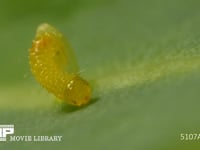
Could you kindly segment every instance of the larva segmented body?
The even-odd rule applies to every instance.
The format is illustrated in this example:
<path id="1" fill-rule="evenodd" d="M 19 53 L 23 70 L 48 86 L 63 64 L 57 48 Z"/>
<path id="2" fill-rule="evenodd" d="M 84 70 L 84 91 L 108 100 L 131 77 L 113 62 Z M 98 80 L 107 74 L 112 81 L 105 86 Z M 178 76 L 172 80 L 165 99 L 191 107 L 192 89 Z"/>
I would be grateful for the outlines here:
<path id="1" fill-rule="evenodd" d="M 91 89 L 87 81 L 86 81 L 77 75 L 77 72 L 69 72 L 71 57 L 73 57 L 71 48 L 69 44 L 64 39 L 61 33 L 53 27 L 48 24 L 44 23 L 39 26 L 36 33 L 36 36 L 33 42 L 32 46 L 30 50 L 29 62 L 30 64 L 31 70 L 37 81 L 50 92 L 54 94 L 55 96 L 63 101 L 73 105 L 80 106 L 85 104 L 89 102 L 91 94 Z"/>

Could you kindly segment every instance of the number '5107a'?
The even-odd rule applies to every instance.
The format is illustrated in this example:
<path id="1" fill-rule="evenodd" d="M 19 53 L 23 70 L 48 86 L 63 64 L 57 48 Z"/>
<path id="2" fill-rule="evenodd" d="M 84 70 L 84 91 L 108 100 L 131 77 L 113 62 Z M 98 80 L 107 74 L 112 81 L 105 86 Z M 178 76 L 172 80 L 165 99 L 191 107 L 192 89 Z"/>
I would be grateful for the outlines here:
<path id="1" fill-rule="evenodd" d="M 181 133 L 180 136 L 180 140 L 190 141 L 193 140 L 200 140 L 200 134 L 194 133 L 184 134 L 186 133 Z"/>

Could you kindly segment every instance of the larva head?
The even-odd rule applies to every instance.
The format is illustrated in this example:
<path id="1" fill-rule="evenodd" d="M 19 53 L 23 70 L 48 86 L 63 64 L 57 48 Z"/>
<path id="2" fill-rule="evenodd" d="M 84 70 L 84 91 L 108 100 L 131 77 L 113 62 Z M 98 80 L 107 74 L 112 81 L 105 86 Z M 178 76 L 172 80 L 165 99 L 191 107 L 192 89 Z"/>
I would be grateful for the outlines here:
<path id="1" fill-rule="evenodd" d="M 80 106 L 81 106 L 88 103 L 90 99 L 91 95 L 91 89 L 89 84 L 88 83 L 88 82 L 77 76 L 76 76 L 72 78 L 73 79 L 69 81 L 66 87 L 65 92 L 65 100 L 69 103 L 73 105 Z"/>
<path id="2" fill-rule="evenodd" d="M 47 35 L 51 35 L 58 36 L 62 37 L 62 35 L 57 29 L 50 25 L 46 23 L 41 24 L 37 29 L 36 36 L 36 38 L 39 37 L 44 36 L 46 34 Z"/>

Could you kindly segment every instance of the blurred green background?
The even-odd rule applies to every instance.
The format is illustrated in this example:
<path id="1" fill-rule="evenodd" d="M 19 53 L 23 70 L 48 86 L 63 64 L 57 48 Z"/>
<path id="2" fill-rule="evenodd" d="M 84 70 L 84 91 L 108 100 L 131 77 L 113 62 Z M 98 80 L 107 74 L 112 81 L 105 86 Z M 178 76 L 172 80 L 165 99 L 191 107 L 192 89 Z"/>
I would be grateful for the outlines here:
<path id="1" fill-rule="evenodd" d="M 200 103 L 200 28 L 200 2 L 196 0 L 102 0 L 38 0 L 30 1 L 0 0 L 0 7 L 0 72 L 0 124 L 15 124 L 15 135 L 59 135 L 63 136 L 62 142 L 0 142 L 0 147 L 4 149 L 14 149 L 18 150 L 27 149 L 64 149 L 75 150 L 84 149 L 88 150 L 117 149 L 155 150 L 166 149 L 178 150 L 187 149 L 193 150 L 200 147 L 200 140 L 180 141 L 180 133 L 200 133 L 199 107 Z M 57 104 L 53 95 L 47 93 L 34 79 L 29 70 L 28 59 L 28 50 L 34 37 L 37 26 L 45 21 L 57 28 L 67 37 L 74 48 L 83 76 L 98 83 L 94 88 L 93 103 L 81 109 L 74 108 Z"/>

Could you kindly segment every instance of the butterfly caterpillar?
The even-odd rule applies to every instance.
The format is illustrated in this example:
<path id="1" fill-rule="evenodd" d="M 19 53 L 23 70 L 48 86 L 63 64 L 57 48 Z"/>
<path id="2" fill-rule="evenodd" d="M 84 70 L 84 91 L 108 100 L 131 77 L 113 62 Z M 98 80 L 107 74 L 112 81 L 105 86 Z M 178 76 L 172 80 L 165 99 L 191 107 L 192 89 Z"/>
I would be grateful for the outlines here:
<path id="1" fill-rule="evenodd" d="M 58 98 L 62 101 L 66 102 L 73 105 L 80 106 L 88 103 L 90 99 L 91 93 L 91 88 L 88 82 L 80 77 L 76 71 L 72 71 L 70 70 L 77 63 L 74 61 L 73 50 L 68 42 L 58 30 L 48 24 L 45 23 L 40 25 L 37 29 L 35 38 L 32 43 L 32 46 L 29 51 L 29 60 L 30 66 L 32 73 L 35 77 L 38 82 L 51 93 L 52 93 Z"/>

